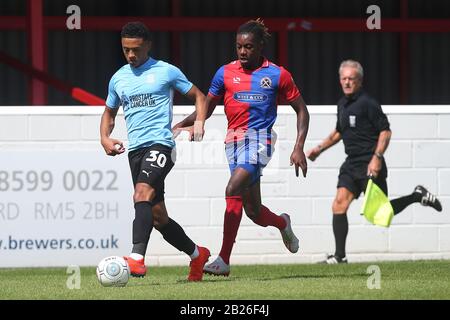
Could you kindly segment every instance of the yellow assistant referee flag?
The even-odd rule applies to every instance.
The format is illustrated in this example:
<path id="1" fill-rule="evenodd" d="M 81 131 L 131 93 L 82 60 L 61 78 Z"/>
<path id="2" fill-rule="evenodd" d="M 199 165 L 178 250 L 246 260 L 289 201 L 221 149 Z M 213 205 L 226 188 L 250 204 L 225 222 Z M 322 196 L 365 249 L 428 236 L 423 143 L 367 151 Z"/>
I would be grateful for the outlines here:
<path id="1" fill-rule="evenodd" d="M 369 178 L 362 207 L 362 213 L 366 218 L 370 222 L 373 224 L 386 227 L 389 227 L 392 219 L 394 215 L 394 211 L 391 204 L 389 200 L 382 190 L 374 183 L 372 179 Z"/>

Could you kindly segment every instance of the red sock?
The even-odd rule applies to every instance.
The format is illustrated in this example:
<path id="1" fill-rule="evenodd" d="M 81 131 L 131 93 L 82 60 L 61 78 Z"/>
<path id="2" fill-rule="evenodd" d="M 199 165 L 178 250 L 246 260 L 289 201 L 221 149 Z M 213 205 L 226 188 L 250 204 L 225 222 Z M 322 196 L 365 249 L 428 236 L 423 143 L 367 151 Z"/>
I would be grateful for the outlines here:
<path id="1" fill-rule="evenodd" d="M 287 224 L 284 218 L 272 212 L 266 207 L 262 204 L 259 216 L 254 220 L 255 223 L 261 226 L 265 227 L 269 226 L 273 226 L 281 230 L 285 229 Z"/>
<path id="2" fill-rule="evenodd" d="M 231 253 L 239 227 L 242 216 L 242 211 L 243 205 L 241 196 L 226 196 L 226 209 L 224 218 L 223 237 L 223 241 L 221 250 L 219 255 L 227 265 L 229 261 Z"/>

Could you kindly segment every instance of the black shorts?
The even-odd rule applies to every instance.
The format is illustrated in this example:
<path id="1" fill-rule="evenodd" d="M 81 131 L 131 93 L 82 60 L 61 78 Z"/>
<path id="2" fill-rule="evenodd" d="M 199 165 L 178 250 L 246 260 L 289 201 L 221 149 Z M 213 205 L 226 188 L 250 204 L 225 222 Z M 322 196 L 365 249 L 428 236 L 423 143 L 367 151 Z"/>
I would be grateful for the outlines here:
<path id="1" fill-rule="evenodd" d="M 130 168 L 134 187 L 138 183 L 146 183 L 155 189 L 155 197 L 152 202 L 152 205 L 156 204 L 164 200 L 164 181 L 167 175 L 173 167 L 175 159 L 172 156 L 172 148 L 160 144 L 156 144 L 149 147 L 142 148 L 132 151 L 128 155 Z"/>
<path id="2" fill-rule="evenodd" d="M 367 173 L 367 168 L 369 163 L 372 156 L 365 157 L 356 159 L 351 159 L 347 158 L 345 162 L 342 165 L 340 169 L 337 186 L 338 188 L 343 187 L 347 189 L 353 193 L 355 199 L 358 199 L 361 193 L 365 191 L 367 184 L 368 180 Z M 385 161 L 383 160 L 382 168 L 377 178 L 373 180 L 376 185 L 387 195 L 388 191 L 386 177 L 387 179 L 387 169 Z"/>

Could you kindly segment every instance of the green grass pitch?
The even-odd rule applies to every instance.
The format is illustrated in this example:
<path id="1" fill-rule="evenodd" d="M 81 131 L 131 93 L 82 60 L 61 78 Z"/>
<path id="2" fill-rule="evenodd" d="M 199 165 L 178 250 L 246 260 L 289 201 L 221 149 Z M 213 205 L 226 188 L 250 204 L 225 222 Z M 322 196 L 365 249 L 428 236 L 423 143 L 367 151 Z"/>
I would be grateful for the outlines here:
<path id="1" fill-rule="evenodd" d="M 202 282 L 190 283 L 186 281 L 188 267 L 149 267 L 146 278 L 131 278 L 126 287 L 104 288 L 97 281 L 94 267 L 81 267 L 81 280 L 79 289 L 68 289 L 66 283 L 70 275 L 66 273 L 66 268 L 6 268 L 0 269 L 1 288 L 0 299 L 105 299 L 200 300 L 266 300 L 335 299 L 450 299 L 450 261 L 411 261 L 407 262 L 391 262 L 351 263 L 347 265 L 294 264 L 288 265 L 238 265 L 232 266 L 230 277 L 226 278 L 205 275 Z M 374 285 L 374 274 L 367 272 L 370 265 L 378 265 L 380 272 L 380 288 L 368 289 L 368 283 Z"/>

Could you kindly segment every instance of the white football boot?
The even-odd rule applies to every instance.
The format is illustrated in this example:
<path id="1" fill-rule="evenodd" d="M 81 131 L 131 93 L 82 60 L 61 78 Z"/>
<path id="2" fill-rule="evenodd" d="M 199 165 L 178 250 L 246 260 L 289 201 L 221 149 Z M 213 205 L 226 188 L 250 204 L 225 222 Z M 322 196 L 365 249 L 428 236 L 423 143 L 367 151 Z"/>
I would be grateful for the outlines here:
<path id="1" fill-rule="evenodd" d="M 326 259 L 324 261 L 318 262 L 321 264 L 335 264 L 348 263 L 347 259 L 346 257 L 342 257 L 342 258 L 336 255 L 327 255 Z"/>
<path id="2" fill-rule="evenodd" d="M 291 224 L 290 216 L 288 214 L 282 213 L 284 214 L 279 215 L 284 218 L 286 222 L 286 226 L 285 229 L 280 231 L 282 236 L 283 241 L 286 247 L 290 252 L 295 253 L 298 251 L 299 247 L 299 241 L 297 237 L 295 235 L 292 229 Z"/>
<path id="3" fill-rule="evenodd" d="M 203 271 L 206 274 L 214 275 L 219 276 L 225 276 L 225 277 L 229 276 L 230 270 L 230 266 L 226 264 L 220 256 L 218 256 L 213 262 L 204 266 Z"/>

